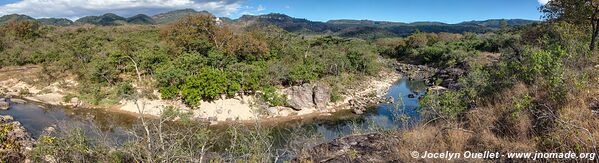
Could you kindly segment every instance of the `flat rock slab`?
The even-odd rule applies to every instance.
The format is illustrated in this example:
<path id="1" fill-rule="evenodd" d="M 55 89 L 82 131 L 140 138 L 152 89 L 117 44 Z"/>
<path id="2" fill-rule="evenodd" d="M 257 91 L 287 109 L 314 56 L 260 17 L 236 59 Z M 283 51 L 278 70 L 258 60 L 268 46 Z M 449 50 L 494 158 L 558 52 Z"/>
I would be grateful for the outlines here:
<path id="1" fill-rule="evenodd" d="M 11 101 L 11 102 L 19 104 L 24 104 L 28 102 L 22 99 L 19 99 L 13 98 L 9 100 Z"/>

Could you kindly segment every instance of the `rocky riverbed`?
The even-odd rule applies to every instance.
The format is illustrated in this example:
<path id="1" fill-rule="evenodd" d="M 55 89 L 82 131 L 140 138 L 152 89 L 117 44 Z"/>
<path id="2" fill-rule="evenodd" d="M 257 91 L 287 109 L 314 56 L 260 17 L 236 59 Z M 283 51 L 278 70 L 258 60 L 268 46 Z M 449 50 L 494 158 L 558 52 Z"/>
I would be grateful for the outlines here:
<path id="1" fill-rule="evenodd" d="M 336 102 L 330 102 L 330 89 L 326 84 L 318 83 L 307 84 L 281 89 L 281 93 L 287 95 L 289 107 L 263 105 L 255 96 L 249 96 L 219 99 L 212 101 L 202 101 L 199 107 L 195 109 L 189 108 L 180 101 L 174 101 L 155 99 L 122 100 L 117 105 L 103 106 L 90 105 L 75 97 L 67 99 L 67 94 L 77 94 L 69 91 L 76 87 L 78 83 L 72 79 L 67 78 L 45 86 L 35 86 L 28 83 L 37 81 L 27 76 L 33 76 L 39 67 L 27 67 L 25 68 L 4 68 L 0 73 L 0 95 L 23 98 L 32 101 L 53 105 L 88 108 L 110 108 L 111 110 L 128 112 L 132 114 L 143 114 L 153 116 L 159 116 L 166 106 L 173 106 L 193 113 L 196 118 L 205 120 L 213 123 L 229 121 L 251 121 L 293 116 L 298 117 L 314 114 L 335 112 L 340 110 L 355 109 L 357 113 L 361 113 L 365 107 L 379 102 L 390 86 L 402 76 L 396 72 L 390 71 L 381 72 L 379 75 L 367 78 L 353 88 L 347 89 L 343 95 L 343 100 Z M 7 103 L 0 103 L 0 108 L 7 108 Z M 158 92 L 153 92 L 158 96 Z"/>
<path id="2" fill-rule="evenodd" d="M 10 162 L 22 160 L 26 157 L 22 154 L 32 150 L 34 144 L 34 140 L 24 127 L 18 121 L 14 121 L 13 117 L 7 115 L 3 116 L 0 115 L 0 160 Z"/>

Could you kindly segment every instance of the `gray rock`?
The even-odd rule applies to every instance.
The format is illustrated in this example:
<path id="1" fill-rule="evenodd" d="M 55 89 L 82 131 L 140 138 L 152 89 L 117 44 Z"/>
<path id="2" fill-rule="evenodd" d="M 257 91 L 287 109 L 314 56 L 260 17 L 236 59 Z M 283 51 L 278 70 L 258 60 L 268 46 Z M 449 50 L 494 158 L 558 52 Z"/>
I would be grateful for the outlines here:
<path id="1" fill-rule="evenodd" d="M 301 86 L 294 86 L 289 89 L 287 93 L 288 100 L 287 102 L 292 109 L 299 110 L 311 108 L 314 108 L 313 93 L 313 87 L 309 84 L 305 84 Z"/>
<path id="2" fill-rule="evenodd" d="M 352 110 L 354 114 L 360 115 L 364 113 L 361 109 L 356 109 Z"/>
<path id="3" fill-rule="evenodd" d="M 392 104 L 396 101 L 395 100 L 393 96 L 388 96 L 390 97 L 387 97 L 383 99 L 380 100 L 379 103 L 383 103 Z"/>
<path id="4" fill-rule="evenodd" d="M 208 117 L 208 121 L 214 122 L 218 120 L 216 116 L 211 116 L 213 117 Z"/>
<path id="5" fill-rule="evenodd" d="M 313 94 L 314 92 L 313 99 L 314 103 L 316 107 L 316 108 L 321 109 L 326 108 L 327 104 L 331 101 L 330 91 L 329 87 L 323 84 L 316 84 L 313 89 Z"/>
<path id="6" fill-rule="evenodd" d="M 46 128 L 43 130 L 47 133 L 53 133 L 55 130 L 55 128 L 51 126 Z"/>
<path id="7" fill-rule="evenodd" d="M 9 115 L 4 115 L 6 116 L 0 116 L 0 123 L 5 123 L 13 121 L 14 119 L 13 117 Z"/>
<path id="8" fill-rule="evenodd" d="M 10 101 L 18 104 L 24 104 L 28 101 L 26 101 L 22 99 L 13 98 L 9 100 L 12 100 Z"/>
<path id="9" fill-rule="evenodd" d="M 589 107 L 590 109 L 595 111 L 599 111 L 599 101 L 598 99 L 594 99 L 593 101 L 589 103 Z"/>
<path id="10" fill-rule="evenodd" d="M 267 108 L 268 114 L 271 116 L 284 116 L 293 115 L 295 113 L 294 109 L 287 107 L 278 106 L 276 107 L 271 107 Z"/>
<path id="11" fill-rule="evenodd" d="M 291 108 L 295 110 L 299 110 L 313 108 L 317 108 L 321 109 L 325 108 L 330 101 L 330 88 L 323 84 L 305 84 L 301 86 L 294 86 L 287 90 L 286 95 L 287 93 L 288 100 L 287 102 Z"/>
<path id="12" fill-rule="evenodd" d="M 353 135 L 335 139 L 327 143 L 314 146 L 304 154 L 296 158 L 291 162 L 302 162 L 299 160 L 312 160 L 315 162 L 399 162 L 399 157 L 397 148 L 395 146 L 391 146 L 388 144 L 400 142 L 399 138 L 382 134 L 374 133 L 375 134 L 357 135 Z"/>
<path id="13" fill-rule="evenodd" d="M 0 110 L 8 110 L 10 106 L 9 103 L 8 103 L 4 101 L 0 101 Z"/>
<path id="14" fill-rule="evenodd" d="M 278 115 L 279 110 L 278 109 L 277 107 L 270 107 L 266 109 L 269 115 Z"/>
<path id="15" fill-rule="evenodd" d="M 44 162 L 51 163 L 56 163 L 58 162 L 54 156 L 49 155 L 45 155 L 43 158 Z"/>

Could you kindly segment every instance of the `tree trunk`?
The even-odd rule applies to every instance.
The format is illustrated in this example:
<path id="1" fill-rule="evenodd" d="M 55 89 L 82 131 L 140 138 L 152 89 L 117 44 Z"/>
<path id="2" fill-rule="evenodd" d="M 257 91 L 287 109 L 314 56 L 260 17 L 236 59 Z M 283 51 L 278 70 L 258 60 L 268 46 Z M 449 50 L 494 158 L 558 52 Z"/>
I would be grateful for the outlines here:
<path id="1" fill-rule="evenodd" d="M 596 28 L 593 29 L 592 39 L 590 45 L 590 50 L 593 51 L 595 47 L 595 44 L 597 36 L 599 33 L 599 19 L 596 19 L 595 22 L 592 23 L 595 25 L 592 25 Z"/>
<path id="2" fill-rule="evenodd" d="M 590 3 L 594 8 L 591 18 L 591 22 L 593 30 L 592 38 L 591 42 L 589 46 L 591 52 L 594 51 L 596 39 L 597 36 L 599 31 L 599 19 L 596 18 L 597 14 L 599 11 L 599 7 L 595 7 L 593 4 L 593 0 L 591 0 Z"/>
<path id="3" fill-rule="evenodd" d="M 141 84 L 142 81 L 141 74 L 137 64 L 134 59 L 130 56 L 126 56 L 133 62 L 134 66 L 135 69 L 137 74 L 138 80 Z"/>

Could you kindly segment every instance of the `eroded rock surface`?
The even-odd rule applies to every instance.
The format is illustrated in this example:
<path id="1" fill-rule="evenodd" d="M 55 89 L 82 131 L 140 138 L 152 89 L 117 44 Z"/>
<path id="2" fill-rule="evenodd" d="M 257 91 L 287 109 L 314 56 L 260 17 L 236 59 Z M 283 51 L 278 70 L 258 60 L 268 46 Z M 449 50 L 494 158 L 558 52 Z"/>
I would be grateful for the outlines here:
<path id="1" fill-rule="evenodd" d="M 327 105 L 331 100 L 330 92 L 330 88 L 327 86 L 323 84 L 316 84 L 313 89 L 313 100 L 316 107 L 316 108 L 321 109 L 325 108 Z"/>
<path id="2" fill-rule="evenodd" d="M 0 137 L 0 154 L 0 160 L 11 162 L 22 162 L 26 157 L 22 154 L 32 149 L 33 147 L 34 140 L 22 125 L 18 121 L 14 121 L 13 117 L 6 115 L 8 116 L 0 116 L 0 132 L 4 132 L 2 137 Z"/>
<path id="3" fill-rule="evenodd" d="M 287 102 L 290 107 L 296 110 L 300 110 L 313 108 L 324 109 L 330 101 L 330 88 L 323 84 L 304 84 L 300 86 L 294 86 L 287 90 L 286 95 L 287 93 L 288 100 Z"/>
<path id="4" fill-rule="evenodd" d="M 399 138 L 391 137 L 386 137 L 382 134 L 374 133 L 373 134 L 359 135 L 354 135 L 336 139 L 328 143 L 318 145 L 309 150 L 308 156 L 303 158 L 296 158 L 293 162 L 302 162 L 306 161 L 321 162 L 397 162 L 399 159 L 397 153 L 397 148 L 393 142 L 397 141 Z"/>

